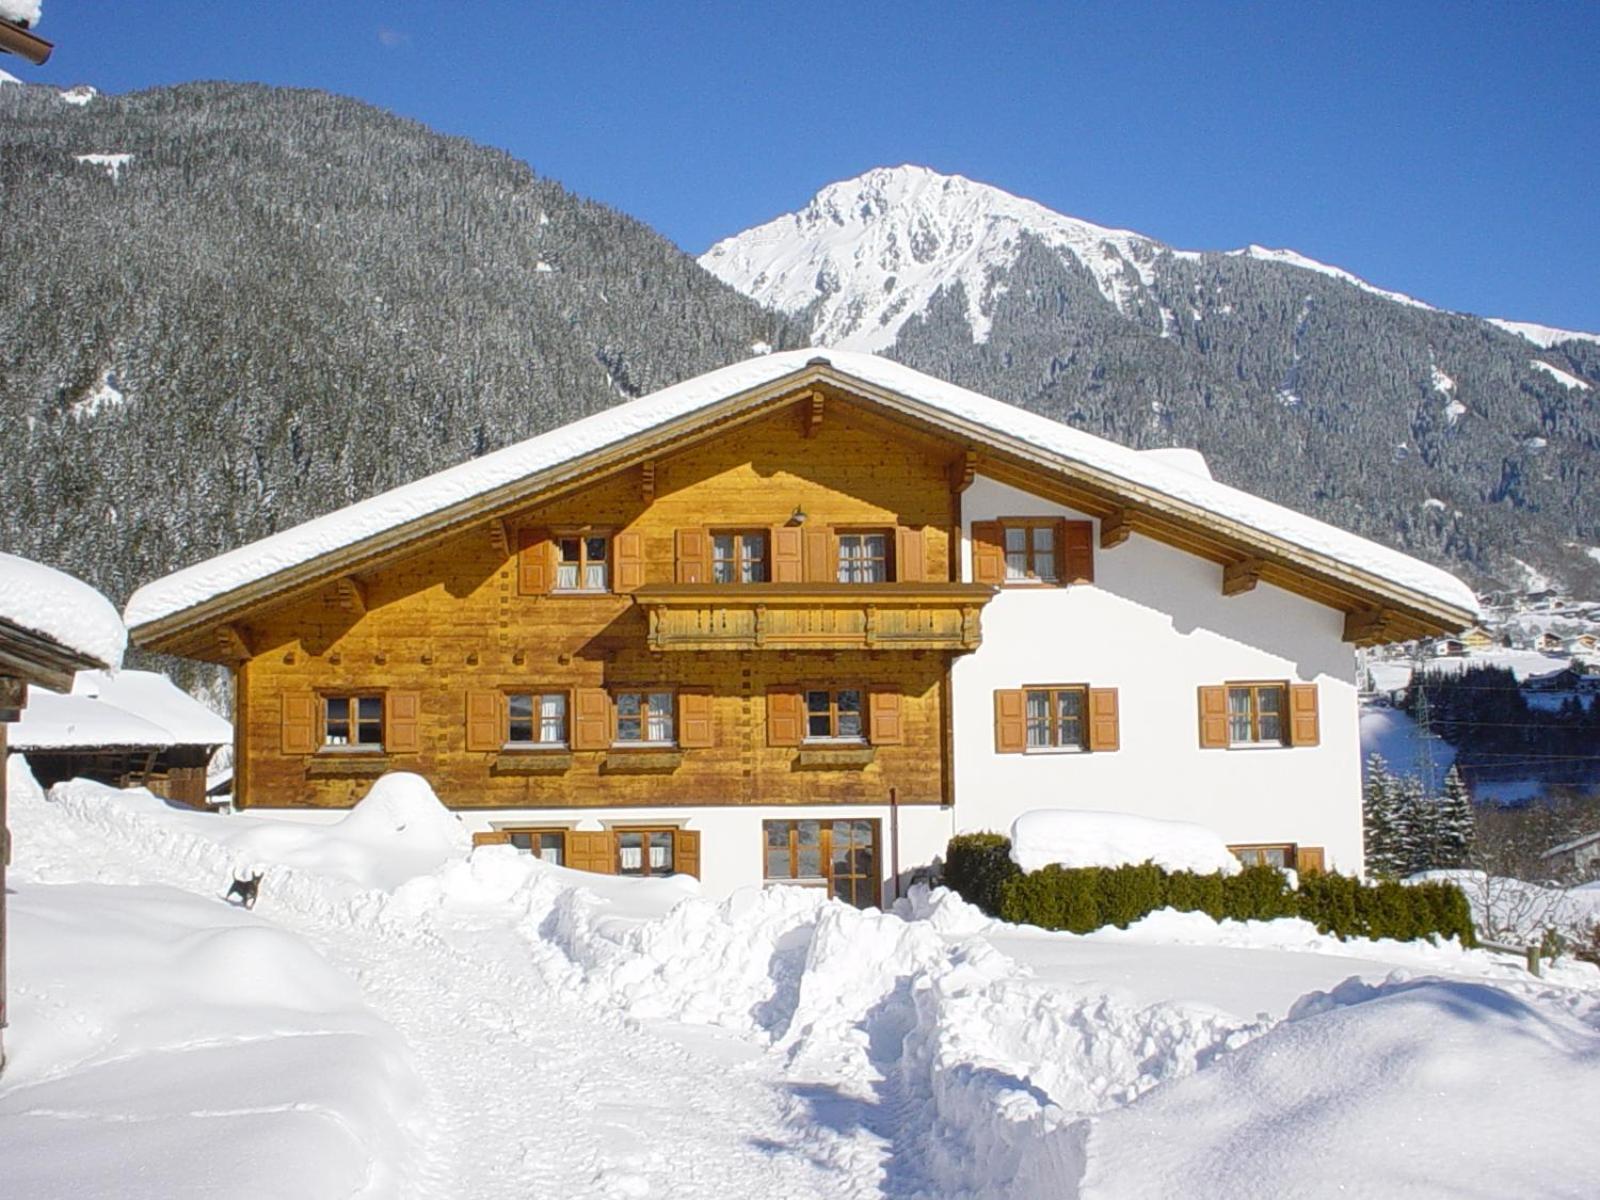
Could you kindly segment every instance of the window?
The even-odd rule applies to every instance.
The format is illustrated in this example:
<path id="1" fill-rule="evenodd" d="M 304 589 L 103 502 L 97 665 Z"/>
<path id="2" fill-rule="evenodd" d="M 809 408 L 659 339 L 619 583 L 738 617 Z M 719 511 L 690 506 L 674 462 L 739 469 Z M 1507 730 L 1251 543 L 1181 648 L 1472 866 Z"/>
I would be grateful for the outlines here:
<path id="1" fill-rule="evenodd" d="M 603 592 L 609 590 L 608 551 L 609 538 L 602 535 L 566 535 L 557 538 L 557 560 L 555 591 L 572 591 Z"/>
<path id="2" fill-rule="evenodd" d="M 1036 582 L 1053 584 L 1058 582 L 1056 559 L 1056 522 L 1032 524 L 1005 524 L 1003 529 L 1006 583 Z"/>
<path id="3" fill-rule="evenodd" d="M 510 843 L 520 849 L 529 851 L 544 862 L 558 866 L 565 865 L 565 851 L 566 831 L 541 829 L 507 829 Z"/>
<path id="4" fill-rule="evenodd" d="M 889 581 L 889 548 L 891 541 L 889 534 L 883 531 L 840 533 L 837 538 L 838 554 L 837 581 L 843 583 L 863 584 L 884 583 Z"/>
<path id="5" fill-rule="evenodd" d="M 675 874 L 675 831 L 670 829 L 620 829 L 615 831 L 618 873 L 625 876 L 645 877 Z"/>
<path id="6" fill-rule="evenodd" d="M 565 692 L 529 693 L 512 692 L 507 694 L 508 726 L 505 740 L 508 744 L 521 745 L 564 746 L 568 743 L 567 720 L 567 697 Z"/>
<path id="7" fill-rule="evenodd" d="M 669 691 L 633 692 L 618 692 L 615 697 L 616 715 L 615 738 L 616 743 L 669 745 L 674 743 L 673 696 Z"/>
<path id="8" fill-rule="evenodd" d="M 828 895 L 862 909 L 879 904 L 879 879 L 878 860 L 879 822 L 875 820 L 778 820 L 763 822 L 764 844 L 764 877 L 769 884 L 827 887 Z"/>
<path id="9" fill-rule="evenodd" d="M 1284 744 L 1283 723 L 1285 687 L 1281 684 L 1229 684 L 1227 690 L 1229 742 L 1234 745 Z"/>
<path id="10" fill-rule="evenodd" d="M 862 693 L 859 689 L 845 689 L 829 690 L 818 689 L 806 691 L 806 740 L 839 740 L 864 741 Z"/>
<path id="11" fill-rule="evenodd" d="M 325 696 L 324 746 L 329 748 L 379 750 L 383 745 L 383 697 L 376 695 L 350 696 Z"/>
<path id="12" fill-rule="evenodd" d="M 717 584 L 762 583 L 769 581 L 768 534 L 758 531 L 714 533 L 711 538 L 712 558 L 712 581 Z"/>
<path id="13" fill-rule="evenodd" d="M 1083 750 L 1086 746 L 1085 704 L 1087 689 L 1082 687 L 1026 689 L 1026 745 L 1029 750 L 1054 749 Z"/>
<path id="14" fill-rule="evenodd" d="M 1296 847 L 1292 844 L 1262 844 L 1260 845 L 1242 845 L 1230 846 L 1229 849 L 1245 867 L 1261 866 L 1269 866 L 1281 869 L 1294 869 L 1296 862 Z"/>

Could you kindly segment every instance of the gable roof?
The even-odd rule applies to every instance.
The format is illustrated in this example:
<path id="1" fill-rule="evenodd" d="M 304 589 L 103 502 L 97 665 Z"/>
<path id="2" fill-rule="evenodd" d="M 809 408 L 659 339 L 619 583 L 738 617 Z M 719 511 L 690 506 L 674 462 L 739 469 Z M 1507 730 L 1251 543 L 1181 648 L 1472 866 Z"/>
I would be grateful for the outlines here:
<path id="1" fill-rule="evenodd" d="M 1242 544 L 1348 580 L 1374 605 L 1394 605 L 1443 630 L 1457 628 L 1478 617 L 1477 601 L 1468 586 L 1443 570 L 1343 530 L 1148 455 L 870 354 L 814 349 L 771 354 L 724 367 L 404 485 L 171 574 L 137 590 L 123 613 L 132 635 L 141 644 L 167 641 L 183 630 L 219 621 L 261 599 L 346 572 L 368 552 L 470 525 L 624 455 L 629 446 L 676 436 L 818 384 L 831 385 L 934 427 L 980 450 L 1006 454 L 1162 515 L 1222 531 Z"/>

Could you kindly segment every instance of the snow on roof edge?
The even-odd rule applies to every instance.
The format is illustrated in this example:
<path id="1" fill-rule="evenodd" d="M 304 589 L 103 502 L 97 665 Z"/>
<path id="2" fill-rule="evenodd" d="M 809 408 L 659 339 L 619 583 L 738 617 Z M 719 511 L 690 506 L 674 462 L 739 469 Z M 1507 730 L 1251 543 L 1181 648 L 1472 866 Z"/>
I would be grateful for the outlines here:
<path id="1" fill-rule="evenodd" d="M 561 464 L 620 443 L 720 401 L 800 373 L 813 359 L 824 358 L 836 371 L 1036 447 L 1252 527 L 1317 554 L 1347 563 L 1391 583 L 1475 616 L 1479 610 L 1475 595 L 1455 576 L 1409 556 L 1261 498 L 1178 469 L 1110 441 L 867 353 L 814 348 L 773 353 L 720 368 L 395 488 L 150 582 L 131 596 L 122 616 L 133 630 L 218 598 L 254 580 L 296 567 Z"/>
<path id="2" fill-rule="evenodd" d="M 112 603 L 96 589 L 66 573 L 19 556 L 0 551 L 0 618 L 53 641 L 67 650 L 114 669 L 120 666 L 127 641 L 127 629 Z"/>

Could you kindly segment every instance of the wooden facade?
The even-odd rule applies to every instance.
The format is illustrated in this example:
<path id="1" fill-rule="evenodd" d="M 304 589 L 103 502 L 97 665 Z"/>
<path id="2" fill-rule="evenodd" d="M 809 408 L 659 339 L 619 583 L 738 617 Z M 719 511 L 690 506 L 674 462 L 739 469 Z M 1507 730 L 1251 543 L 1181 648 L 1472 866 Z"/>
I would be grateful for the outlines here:
<path id="1" fill-rule="evenodd" d="M 227 623 L 214 644 L 237 664 L 236 803 L 249 806 L 348 806 L 385 770 L 416 770 L 453 808 L 583 808 L 884 803 L 937 804 L 949 802 L 947 682 L 951 657 L 977 647 L 989 586 L 953 582 L 960 493 L 951 471 L 963 448 L 837 400 L 817 422 L 813 404 L 788 405 L 638 466 L 630 464 L 389 561 Z M 799 737 L 808 691 L 860 696 L 859 736 Z M 511 738 L 513 697 L 560 696 L 564 736 L 538 745 Z M 668 744 L 626 744 L 628 696 L 671 696 Z M 741 534 L 761 551 L 757 582 L 716 582 L 713 552 Z M 376 713 L 372 728 L 330 746 L 330 716 L 343 740 L 361 711 Z M 854 552 L 872 582 L 840 582 L 841 563 Z M 582 587 L 598 565 L 605 573 L 605 589 Z"/>

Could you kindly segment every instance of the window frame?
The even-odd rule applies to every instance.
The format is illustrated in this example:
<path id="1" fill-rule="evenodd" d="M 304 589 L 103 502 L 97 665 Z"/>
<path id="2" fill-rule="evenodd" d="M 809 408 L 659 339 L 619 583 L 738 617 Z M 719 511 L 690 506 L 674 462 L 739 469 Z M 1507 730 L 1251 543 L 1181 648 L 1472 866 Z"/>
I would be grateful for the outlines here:
<path id="1" fill-rule="evenodd" d="M 855 586 L 872 586 L 896 581 L 896 527 L 863 525 L 858 527 L 833 528 L 832 533 L 834 556 L 834 582 Z M 874 536 L 883 537 L 884 549 L 882 558 L 857 555 L 847 560 L 845 556 L 845 540 L 851 538 L 866 538 Z M 883 565 L 883 578 L 879 580 L 844 579 L 847 561 L 858 564 L 863 563 L 874 564 L 881 561 Z"/>
<path id="2" fill-rule="evenodd" d="M 1042 745 L 1025 744 L 1023 753 L 1030 754 L 1088 753 L 1090 746 L 1090 685 L 1084 684 L 1045 684 L 1023 685 L 1020 689 L 1024 695 L 1024 734 L 1025 740 L 1033 725 L 1027 710 L 1029 696 L 1033 693 L 1047 694 L 1047 727 L 1051 740 Z M 1062 744 L 1059 737 L 1060 719 L 1056 696 L 1065 693 L 1076 694 L 1079 701 L 1077 722 L 1078 726 L 1078 741 L 1073 744 Z"/>
<path id="3" fill-rule="evenodd" d="M 571 596 L 582 595 L 593 596 L 614 594 L 615 590 L 615 536 L 613 530 L 588 527 L 554 527 L 547 532 L 551 547 L 549 562 L 551 574 L 548 594 Z M 605 570 L 605 586 L 600 588 L 583 587 L 590 563 L 588 542 L 592 539 L 604 540 L 606 553 L 601 561 Z M 574 539 L 578 542 L 577 577 L 580 585 L 566 588 L 560 584 L 561 568 L 567 561 L 563 556 L 562 542 Z"/>
<path id="4" fill-rule="evenodd" d="M 994 519 L 1000 530 L 1000 547 L 1002 562 L 1002 587 L 1038 588 L 1043 587 L 1060 587 L 1064 585 L 1064 551 L 1060 529 L 1063 519 L 1058 517 L 1002 517 Z M 1006 544 L 1007 533 L 1014 529 L 1024 531 L 1026 564 L 1023 577 L 1010 576 L 1010 551 Z M 1038 550 L 1035 544 L 1035 530 L 1047 529 L 1051 542 L 1050 555 L 1054 562 L 1054 575 L 1050 578 L 1039 575 L 1035 569 L 1035 560 Z"/>
<path id="5" fill-rule="evenodd" d="M 801 686 L 802 714 L 805 726 L 802 732 L 801 745 L 839 745 L 852 746 L 869 744 L 869 723 L 870 689 L 862 686 L 823 686 Z M 858 697 L 858 708 L 854 710 L 857 717 L 860 733 L 853 736 L 839 734 L 839 718 L 841 711 L 838 695 L 843 692 L 854 692 Z M 810 707 L 811 694 L 824 692 L 829 696 L 828 716 L 830 733 L 823 735 L 813 735 L 809 727 L 813 713 Z"/>
<path id="6" fill-rule="evenodd" d="M 502 750 L 535 753 L 571 750 L 573 697 L 570 688 L 533 685 L 510 684 L 502 686 L 503 701 Z M 511 711 L 511 698 L 523 695 L 529 696 L 534 702 L 533 712 L 528 719 L 536 733 L 542 729 L 541 702 L 546 696 L 559 695 L 562 699 L 562 738 L 558 741 L 547 741 L 540 739 L 529 741 L 514 740 L 511 735 L 513 717 Z"/>
<path id="7" fill-rule="evenodd" d="M 760 827 L 763 886 L 825 887 L 829 898 L 855 905 L 857 899 L 867 898 L 868 903 L 857 907 L 882 907 L 883 833 L 881 819 L 873 817 L 844 817 L 830 816 L 763 819 Z M 866 823 L 871 829 L 871 875 L 852 874 L 836 877 L 834 870 L 834 824 Z M 822 874 L 816 877 L 798 875 L 799 848 L 799 825 L 814 820 L 819 826 L 817 846 Z M 775 849 L 769 842 L 769 828 L 773 826 L 787 826 L 788 855 L 791 874 L 774 876 L 770 872 L 769 852 Z M 857 886 L 851 885 L 849 898 L 839 895 L 838 879 L 857 880 L 866 879 L 869 892 L 864 898 Z"/>
<path id="8" fill-rule="evenodd" d="M 711 585 L 722 587 L 736 587 L 772 582 L 773 534 L 771 529 L 756 526 L 710 528 L 706 531 L 708 560 L 707 571 Z M 762 538 L 763 552 L 760 558 L 752 560 L 760 564 L 759 577 L 748 581 L 742 578 L 745 559 L 743 552 L 747 538 Z M 733 538 L 732 557 L 727 560 L 718 560 L 716 552 L 717 538 Z M 738 578 L 720 582 L 716 577 L 718 561 L 728 561 L 733 565 Z"/>
<path id="9" fill-rule="evenodd" d="M 382 689 L 331 689 L 318 692 L 319 735 L 316 754 L 381 754 L 387 752 L 387 691 Z M 348 739 L 356 736 L 362 720 L 359 716 L 359 702 L 363 699 L 375 699 L 380 703 L 377 717 L 378 741 L 374 743 L 363 743 Z M 351 706 L 350 715 L 344 720 L 350 731 L 345 743 L 329 743 L 329 701 L 343 700 Z"/>
<path id="10" fill-rule="evenodd" d="M 678 690 L 676 686 L 643 685 L 614 688 L 609 691 L 611 714 L 611 746 L 618 749 L 677 749 L 679 744 Z M 669 723 L 670 737 L 664 741 L 642 737 L 638 739 L 622 739 L 621 734 L 622 713 L 620 701 L 624 695 L 638 695 L 642 701 L 639 714 L 642 735 L 648 733 L 650 717 L 648 698 L 653 695 L 667 696 L 666 719 Z"/>
<path id="11" fill-rule="evenodd" d="M 644 825 L 610 825 L 607 830 L 611 838 L 615 875 L 625 878 L 666 878 L 678 873 L 677 864 L 679 853 L 679 835 L 683 832 L 679 827 L 663 824 Z M 651 870 L 650 855 L 650 839 L 652 835 L 671 835 L 671 858 L 668 868 L 659 874 Z M 637 874 L 623 870 L 622 855 L 623 850 L 622 837 L 627 834 L 642 834 L 640 850 L 641 858 L 641 869 Z"/>
<path id="12" fill-rule="evenodd" d="M 554 826 L 505 826 L 494 831 L 511 837 L 524 836 L 537 839 L 549 836 L 560 837 L 560 861 L 550 865 L 566 867 L 568 859 L 567 846 L 567 837 L 571 831 L 568 827 Z M 529 852 L 542 861 L 549 861 L 543 859 L 539 849 L 534 847 L 528 847 Z M 507 843 L 516 846 L 515 840 Z M 517 846 L 520 851 L 524 847 Z"/>
<path id="13" fill-rule="evenodd" d="M 1281 870 L 1298 870 L 1298 859 L 1299 843 L 1271 842 L 1269 843 L 1251 843 L 1229 844 L 1226 849 L 1246 868 L 1257 866 L 1271 866 Z M 1271 851 L 1282 851 L 1284 860 L 1282 865 L 1272 863 L 1265 860 L 1264 855 Z M 1252 861 L 1246 861 L 1245 853 L 1251 853 L 1261 856 Z"/>
<path id="14" fill-rule="evenodd" d="M 1264 749 L 1285 748 L 1292 745 L 1290 734 L 1289 685 L 1280 680 L 1245 680 L 1224 682 L 1227 706 L 1228 744 L 1229 749 Z M 1261 738 L 1260 727 L 1262 715 L 1258 700 L 1259 693 L 1268 690 L 1277 692 L 1280 701 L 1275 713 L 1278 724 L 1278 736 L 1274 739 Z M 1251 735 L 1247 740 L 1236 740 L 1233 733 L 1234 712 L 1232 706 L 1234 691 L 1247 691 L 1250 697 L 1249 712 Z"/>

